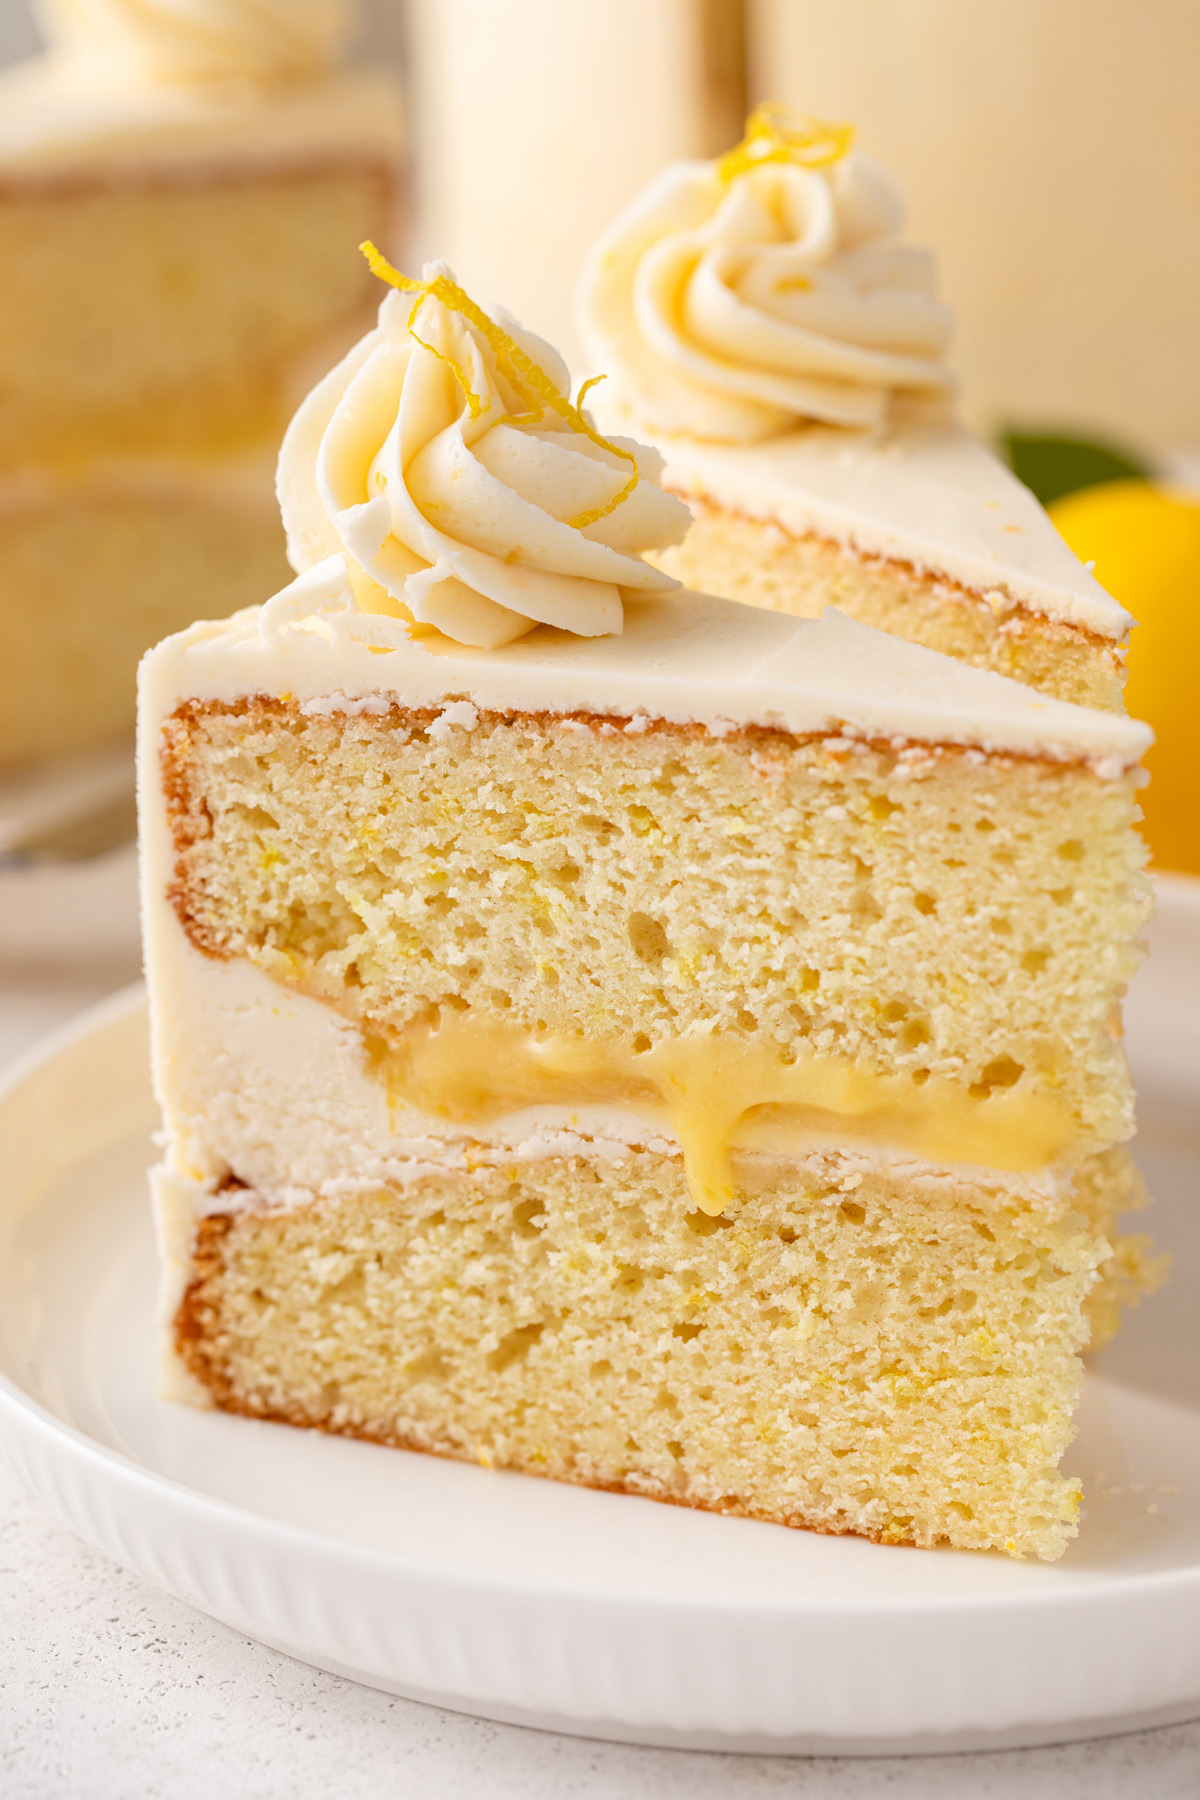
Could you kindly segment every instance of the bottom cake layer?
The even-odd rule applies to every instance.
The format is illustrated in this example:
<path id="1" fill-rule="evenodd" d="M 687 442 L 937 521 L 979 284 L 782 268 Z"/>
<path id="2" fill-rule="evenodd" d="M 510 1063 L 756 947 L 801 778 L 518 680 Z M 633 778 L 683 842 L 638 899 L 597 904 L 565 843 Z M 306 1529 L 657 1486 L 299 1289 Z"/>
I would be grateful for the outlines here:
<path id="1" fill-rule="evenodd" d="M 157 1180 L 160 1233 L 175 1267 L 169 1305 L 179 1385 L 225 1409 L 596 1486 L 830 1532 L 1057 1557 L 1074 1534 L 1081 1484 L 1057 1472 L 1071 1433 L 1092 1304 L 1107 1332 L 1123 1295 L 1150 1284 L 1139 1239 L 1113 1245 L 1117 1212 L 1141 1202 L 1136 1174 L 1123 1151 L 1096 1158 L 1081 1174 L 1072 1211 L 1005 1201 L 957 1176 L 829 1153 L 791 1164 L 743 1159 L 736 1204 L 717 1219 L 692 1210 L 679 1158 L 639 1151 L 617 1162 L 562 1157 L 465 1171 L 426 1170 L 404 1184 L 273 1211 L 230 1176 L 217 1194 L 160 1169 Z"/>

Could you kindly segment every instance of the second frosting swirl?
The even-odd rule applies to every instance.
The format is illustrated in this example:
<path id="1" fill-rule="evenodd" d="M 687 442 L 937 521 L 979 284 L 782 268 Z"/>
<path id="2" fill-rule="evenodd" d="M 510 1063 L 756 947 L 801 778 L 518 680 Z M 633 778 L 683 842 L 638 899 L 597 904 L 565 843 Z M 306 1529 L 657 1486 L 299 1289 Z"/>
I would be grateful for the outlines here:
<path id="1" fill-rule="evenodd" d="M 673 164 L 628 207 L 591 252 L 580 289 L 581 322 L 589 355 L 616 377 L 623 400 L 653 429 L 717 440 L 753 442 L 805 420 L 860 427 L 882 423 L 892 393 L 944 395 L 954 384 L 942 358 L 950 333 L 950 314 L 934 297 L 932 260 L 926 252 L 900 244 L 903 204 L 885 172 L 867 157 L 848 152 L 850 133 L 835 127 L 789 128 L 776 108 L 752 116 L 746 143 L 721 162 Z"/>
<path id="2" fill-rule="evenodd" d="M 622 631 L 624 593 L 661 592 L 680 585 L 642 560 L 640 553 L 679 542 L 691 519 L 686 507 L 655 484 L 662 465 L 657 453 L 625 439 L 601 440 L 569 400 L 567 370 L 553 350 L 501 314 L 491 318 L 475 308 L 442 265 L 431 265 L 417 293 L 392 292 L 383 300 L 378 325 L 311 393 L 291 423 L 281 450 L 278 485 L 291 562 L 300 572 L 340 552 L 365 609 L 398 612 L 464 643 L 494 649 L 543 623 L 589 637 Z"/>

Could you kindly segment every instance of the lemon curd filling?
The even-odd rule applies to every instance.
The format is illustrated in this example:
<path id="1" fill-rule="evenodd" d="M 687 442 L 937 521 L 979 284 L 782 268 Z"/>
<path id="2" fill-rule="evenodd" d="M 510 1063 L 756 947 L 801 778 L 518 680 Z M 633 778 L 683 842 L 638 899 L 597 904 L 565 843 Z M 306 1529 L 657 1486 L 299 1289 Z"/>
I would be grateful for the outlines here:
<path id="1" fill-rule="evenodd" d="M 690 1195 L 698 1208 L 712 1217 L 721 1213 L 734 1195 L 733 1151 L 759 1149 L 781 1153 L 836 1143 L 885 1144 L 939 1164 L 975 1164 L 1030 1174 L 1072 1154 L 1079 1140 L 1076 1124 L 1055 1101 L 1015 1085 L 979 1083 L 973 1090 L 945 1077 L 930 1076 L 918 1086 L 909 1076 L 877 1073 L 848 1058 L 804 1055 L 790 1061 L 775 1048 L 700 1028 L 644 1048 L 559 1034 L 542 1036 L 467 1012 L 449 1013 L 435 1026 L 410 1027 L 395 1044 L 372 1032 L 365 1037 L 371 1063 L 386 1084 L 391 1100 L 459 1125 L 484 1127 L 523 1107 L 609 1105 L 626 1108 L 651 1125 L 672 1130 L 681 1143 Z"/>

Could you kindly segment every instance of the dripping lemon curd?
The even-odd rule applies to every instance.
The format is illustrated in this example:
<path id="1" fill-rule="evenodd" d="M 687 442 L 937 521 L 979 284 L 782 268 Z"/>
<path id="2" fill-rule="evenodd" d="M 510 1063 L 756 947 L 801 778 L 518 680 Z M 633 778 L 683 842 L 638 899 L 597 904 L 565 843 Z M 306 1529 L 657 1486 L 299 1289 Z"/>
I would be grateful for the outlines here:
<path id="1" fill-rule="evenodd" d="M 844 1143 L 883 1144 L 940 1164 L 973 1163 L 1028 1174 L 1061 1160 L 1074 1149 L 1079 1130 L 1065 1110 L 1044 1095 L 1017 1093 L 1002 1086 L 1017 1071 L 1004 1064 L 977 1094 L 946 1078 L 932 1077 L 919 1086 L 904 1076 L 880 1074 L 847 1058 L 804 1056 L 785 1061 L 769 1047 L 700 1029 L 644 1050 L 561 1035 L 543 1038 L 502 1023 L 452 1011 L 432 1029 L 416 1027 L 394 1049 L 378 1037 L 368 1037 L 368 1057 L 393 1097 L 433 1116 L 466 1126 L 491 1124 L 523 1107 L 609 1105 L 628 1109 L 647 1124 L 671 1130 L 681 1143 L 690 1196 L 704 1214 L 720 1215 L 735 1195 L 732 1151 L 742 1149 L 792 1153 L 813 1145 Z"/>

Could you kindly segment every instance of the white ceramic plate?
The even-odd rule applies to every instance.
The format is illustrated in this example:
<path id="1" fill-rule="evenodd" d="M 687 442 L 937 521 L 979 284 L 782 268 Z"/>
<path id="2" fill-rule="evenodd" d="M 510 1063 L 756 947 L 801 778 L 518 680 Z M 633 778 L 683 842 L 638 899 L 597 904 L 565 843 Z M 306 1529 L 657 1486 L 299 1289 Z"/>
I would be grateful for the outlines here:
<path id="1" fill-rule="evenodd" d="M 1142 1163 L 1158 1197 L 1153 1229 L 1177 1259 L 1170 1287 L 1134 1316 L 1088 1377 L 1080 1435 L 1068 1459 L 1089 1490 L 1080 1540 L 1052 1567 L 991 1556 L 871 1546 L 573 1488 L 161 1403 L 154 1393 L 154 1256 L 144 1181 L 155 1117 L 147 1087 L 144 1003 L 134 992 L 93 1011 L 11 1079 L 0 1101 L 0 1447 L 14 1470 L 65 1522 L 126 1565 L 226 1623 L 311 1662 L 386 1689 L 489 1716 L 634 1741 L 732 1749 L 877 1751 L 1042 1742 L 1200 1714 L 1200 966 L 1200 884 L 1165 883 L 1153 955 L 1130 1008 L 1133 1055 L 1143 1083 Z"/>

